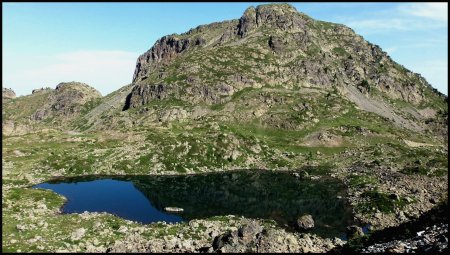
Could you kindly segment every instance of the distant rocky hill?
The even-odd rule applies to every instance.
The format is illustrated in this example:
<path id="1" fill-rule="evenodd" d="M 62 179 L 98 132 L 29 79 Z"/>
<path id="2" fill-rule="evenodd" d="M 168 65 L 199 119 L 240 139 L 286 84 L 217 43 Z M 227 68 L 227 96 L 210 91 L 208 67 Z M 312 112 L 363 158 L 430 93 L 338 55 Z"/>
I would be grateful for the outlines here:
<path id="1" fill-rule="evenodd" d="M 88 103 L 93 103 L 95 99 L 100 99 L 102 95 L 98 91 L 86 84 L 77 82 L 64 82 L 57 85 L 55 89 L 48 88 L 34 89 L 31 95 L 15 98 L 15 100 L 4 105 L 3 116 L 3 133 L 11 134 L 16 131 L 21 133 L 46 127 L 53 127 L 64 126 L 73 119 L 80 115 L 82 110 L 86 108 Z M 5 89 L 2 96 L 5 97 Z"/>
<path id="2" fill-rule="evenodd" d="M 61 83 L 57 85 L 54 91 L 49 91 L 52 92 L 48 95 L 46 104 L 40 107 L 31 117 L 32 120 L 41 120 L 49 116 L 56 115 L 61 115 L 65 116 L 70 115 L 76 113 L 80 111 L 82 106 L 89 101 L 94 99 L 101 98 L 101 94 L 98 91 L 86 84 L 77 82 L 69 82 L 67 83 Z"/>

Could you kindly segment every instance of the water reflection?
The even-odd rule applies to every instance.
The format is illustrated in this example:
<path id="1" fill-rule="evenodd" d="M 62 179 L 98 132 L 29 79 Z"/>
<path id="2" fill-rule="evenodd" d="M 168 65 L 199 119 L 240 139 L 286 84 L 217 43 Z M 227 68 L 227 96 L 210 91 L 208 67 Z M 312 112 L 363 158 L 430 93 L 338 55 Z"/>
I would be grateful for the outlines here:
<path id="1" fill-rule="evenodd" d="M 325 237 L 341 236 L 345 229 L 352 222 L 351 210 L 342 198 L 338 200 L 338 196 L 345 197 L 345 189 L 342 183 L 334 179 L 328 178 L 322 178 L 318 180 L 299 180 L 293 177 L 290 173 L 254 170 L 181 176 L 137 176 L 117 177 L 106 179 L 104 177 L 72 178 L 40 184 L 35 187 L 51 189 L 67 197 L 69 201 L 63 208 L 63 212 L 105 211 L 116 214 L 121 217 L 146 223 L 160 221 L 173 222 L 224 215 L 237 215 L 253 218 L 273 219 L 282 226 L 292 230 L 298 216 L 306 213 L 312 215 L 316 226 L 313 232 Z M 164 211 L 164 207 L 179 207 L 185 210 L 180 213 L 169 213 Z"/>

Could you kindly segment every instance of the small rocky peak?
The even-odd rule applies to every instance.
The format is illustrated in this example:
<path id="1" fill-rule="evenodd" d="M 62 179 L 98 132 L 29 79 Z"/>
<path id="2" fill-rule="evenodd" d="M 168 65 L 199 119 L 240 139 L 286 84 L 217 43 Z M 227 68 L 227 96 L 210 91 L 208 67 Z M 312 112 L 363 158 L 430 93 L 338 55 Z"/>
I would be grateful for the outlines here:
<path id="1" fill-rule="evenodd" d="M 305 25 L 308 21 L 308 17 L 300 13 L 292 6 L 288 4 L 267 4 L 263 5 L 260 5 L 255 8 L 254 7 L 250 7 L 246 10 L 241 18 L 240 17 L 238 28 L 238 34 L 241 38 L 246 36 L 250 32 L 256 28 L 264 26 L 285 31 L 289 31 L 294 32 L 302 30 L 305 28 Z"/>
<path id="2" fill-rule="evenodd" d="M 57 85 L 55 89 L 60 91 L 64 89 L 70 88 L 83 87 L 88 87 L 90 86 L 84 83 L 72 81 L 73 82 L 62 82 Z"/>
<path id="3" fill-rule="evenodd" d="M 48 94 L 45 104 L 40 107 L 34 114 L 30 116 L 31 120 L 39 121 L 45 119 L 50 116 L 72 116 L 73 114 L 77 114 L 81 110 L 83 105 L 88 102 L 95 99 L 101 98 L 101 93 L 92 87 L 84 83 L 76 82 L 62 82 L 57 85 L 55 90 L 51 90 L 51 93 Z"/>
<path id="4" fill-rule="evenodd" d="M 298 12 L 296 8 L 289 4 L 285 3 L 276 3 L 274 4 L 266 4 L 258 5 L 256 9 L 257 13 L 261 14 L 266 13 L 270 14 L 271 13 L 275 13 L 283 15 L 284 14 L 296 13 Z"/>
<path id="5" fill-rule="evenodd" d="M 8 88 L 3 88 L 2 91 L 2 98 L 5 99 L 12 99 L 16 97 L 16 95 L 14 91 L 12 89 Z"/>
<path id="6" fill-rule="evenodd" d="M 55 90 L 57 94 L 65 93 L 67 91 L 75 91 L 80 93 L 86 95 L 91 98 L 96 98 L 101 97 L 101 93 L 94 88 L 84 83 L 72 81 L 73 82 L 62 82 L 57 85 Z"/>

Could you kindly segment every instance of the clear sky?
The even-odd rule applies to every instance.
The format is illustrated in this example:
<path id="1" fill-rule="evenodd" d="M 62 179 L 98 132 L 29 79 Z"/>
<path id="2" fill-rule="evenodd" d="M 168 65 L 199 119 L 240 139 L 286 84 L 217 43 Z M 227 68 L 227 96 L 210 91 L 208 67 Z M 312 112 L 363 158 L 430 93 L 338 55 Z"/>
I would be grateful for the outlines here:
<path id="1" fill-rule="evenodd" d="M 2 31 L 3 75 L 2 86 L 13 89 L 18 96 L 30 94 L 33 88 L 48 87 L 54 88 L 59 82 L 74 81 L 84 82 L 94 87 L 105 95 L 131 82 L 137 57 L 149 49 L 158 38 L 168 34 L 185 32 L 199 25 L 214 22 L 239 18 L 248 6 L 260 4 L 254 3 L 2 3 Z M 448 53 L 448 3 L 291 3 L 299 11 L 319 20 L 344 24 L 352 28 L 370 42 L 381 46 L 393 59 L 407 68 L 424 76 L 428 82 L 447 95 Z"/>

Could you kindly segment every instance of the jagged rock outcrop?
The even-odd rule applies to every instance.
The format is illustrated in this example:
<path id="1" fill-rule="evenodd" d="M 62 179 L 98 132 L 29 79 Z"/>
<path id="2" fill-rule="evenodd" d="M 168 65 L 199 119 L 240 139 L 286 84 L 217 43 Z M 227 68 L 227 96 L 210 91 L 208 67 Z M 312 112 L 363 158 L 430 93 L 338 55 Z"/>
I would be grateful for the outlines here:
<path id="1" fill-rule="evenodd" d="M 160 84 L 156 85 L 151 85 L 141 84 L 134 87 L 131 93 L 129 94 L 125 103 L 124 110 L 131 108 L 135 108 L 155 100 L 163 100 L 171 97 L 180 98 L 183 100 L 195 103 L 201 102 L 212 103 L 222 103 L 222 96 L 231 96 L 234 92 L 234 87 L 224 84 L 219 84 L 215 87 L 211 87 L 203 85 L 182 88 L 182 87 L 175 85 Z M 192 82 L 196 82 L 193 79 Z"/>
<path id="2" fill-rule="evenodd" d="M 14 91 L 12 89 L 8 88 L 3 88 L 2 91 L 2 98 L 5 99 L 12 99 L 16 97 L 16 95 Z"/>
<path id="3" fill-rule="evenodd" d="M 239 19 L 238 34 L 241 38 L 244 37 L 252 31 L 259 27 L 263 27 L 264 26 L 282 31 L 298 32 L 304 29 L 307 22 L 309 22 L 310 18 L 297 12 L 297 10 L 292 6 L 288 4 L 278 4 L 276 5 L 260 5 L 255 8 L 254 7 L 250 7 L 244 12 L 243 16 Z"/>
<path id="4" fill-rule="evenodd" d="M 167 62 L 174 58 L 176 55 L 181 53 L 187 50 L 193 46 L 201 46 L 205 44 L 205 40 L 201 37 L 189 38 L 179 38 L 173 35 L 165 36 L 158 40 L 152 48 L 138 58 L 133 78 L 133 83 L 147 78 L 146 74 L 149 68 L 153 67 L 155 63 L 163 62 Z"/>
<path id="5" fill-rule="evenodd" d="M 247 9 L 239 20 L 238 30 L 237 33 L 240 37 L 244 37 L 250 31 L 256 28 L 257 27 L 256 12 L 255 8 L 252 6 Z"/>
<path id="6" fill-rule="evenodd" d="M 125 109 L 126 109 L 140 105 L 146 104 L 155 99 L 163 99 L 167 98 L 170 92 L 170 91 L 174 89 L 164 84 L 159 84 L 157 85 L 143 85 L 134 87 L 126 103 Z"/>

